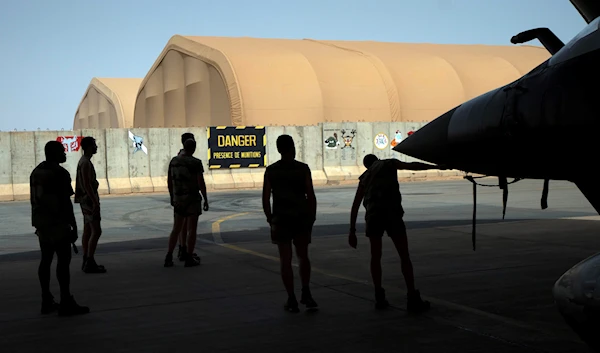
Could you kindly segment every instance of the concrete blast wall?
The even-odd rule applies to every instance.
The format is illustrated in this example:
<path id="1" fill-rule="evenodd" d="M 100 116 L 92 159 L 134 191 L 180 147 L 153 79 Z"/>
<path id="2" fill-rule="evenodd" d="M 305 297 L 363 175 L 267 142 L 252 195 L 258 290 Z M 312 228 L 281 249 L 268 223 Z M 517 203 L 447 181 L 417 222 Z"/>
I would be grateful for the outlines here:
<path id="1" fill-rule="evenodd" d="M 167 192 L 167 172 L 169 161 L 181 150 L 181 133 L 190 132 L 194 134 L 198 143 L 195 156 L 203 161 L 205 168 L 205 178 L 209 190 L 260 188 L 263 182 L 264 167 L 252 168 L 221 168 L 209 167 L 208 155 L 209 149 L 207 128 L 192 128 L 89 129 L 63 131 L 0 132 L 0 201 L 25 200 L 29 198 L 29 177 L 35 166 L 44 160 L 44 146 L 48 141 L 58 140 L 64 143 L 67 153 L 67 162 L 62 165 L 70 172 L 74 185 L 77 163 L 83 152 L 79 145 L 82 136 L 92 136 L 97 139 L 98 153 L 92 158 L 100 185 L 100 194 L 119 194 Z M 337 184 L 356 180 L 363 171 L 362 160 L 366 154 L 373 153 L 382 158 L 397 158 L 403 161 L 411 162 L 417 160 L 391 150 L 397 142 L 407 137 L 426 123 L 414 122 L 360 122 L 356 123 L 326 123 L 310 126 L 266 127 L 265 164 L 272 164 L 280 158 L 276 145 L 276 138 L 284 133 L 292 136 L 296 144 L 296 158 L 310 165 L 315 185 Z M 432 170 L 419 172 L 399 171 L 399 180 L 429 179 L 444 177 L 460 176 L 461 172 Z"/>

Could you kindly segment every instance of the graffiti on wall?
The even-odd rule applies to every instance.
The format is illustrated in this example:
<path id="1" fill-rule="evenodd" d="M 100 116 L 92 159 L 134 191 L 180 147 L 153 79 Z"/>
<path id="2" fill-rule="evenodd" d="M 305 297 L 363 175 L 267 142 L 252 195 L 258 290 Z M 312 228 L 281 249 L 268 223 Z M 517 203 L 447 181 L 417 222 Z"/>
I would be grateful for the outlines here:
<path id="1" fill-rule="evenodd" d="M 146 154 L 148 154 L 147 147 L 144 145 L 143 138 L 139 136 L 134 135 L 131 131 L 128 131 L 128 135 L 130 140 L 132 141 L 132 145 L 134 149 L 133 153 L 139 152 L 137 151 L 142 151 Z"/>
<path id="2" fill-rule="evenodd" d="M 327 149 L 337 149 L 339 145 L 340 147 L 340 142 L 338 138 L 337 132 L 332 132 L 324 141 L 326 150 Z M 327 130 L 323 131 L 326 132 Z"/>
<path id="3" fill-rule="evenodd" d="M 356 137 L 356 131 L 357 130 L 353 129 L 349 132 L 346 131 L 348 130 L 342 129 L 341 131 L 342 137 L 344 144 L 345 145 L 341 148 L 344 149 L 349 148 L 354 149 L 356 148 L 352 145 L 355 135 Z"/>
<path id="4" fill-rule="evenodd" d="M 356 145 L 356 141 L 357 131 L 355 127 L 356 126 L 348 125 L 337 128 L 323 128 L 324 146 L 325 153 L 324 154 L 324 159 L 331 163 L 337 163 L 340 161 L 347 163 L 342 165 L 351 165 L 356 159 L 357 150 Z"/>
<path id="5" fill-rule="evenodd" d="M 386 148 L 388 146 L 389 142 L 388 136 L 384 133 L 379 133 L 375 136 L 374 141 L 374 143 L 376 148 L 382 150 Z"/>
<path id="6" fill-rule="evenodd" d="M 357 130 L 351 126 L 350 127 L 346 126 L 341 128 L 340 131 L 341 140 L 340 157 L 342 165 L 355 163 L 357 156 L 357 150 L 355 147 L 355 140 Z"/>
<path id="7" fill-rule="evenodd" d="M 405 124 L 406 128 L 406 136 L 407 138 L 414 134 L 417 130 L 421 127 L 420 124 L 411 122 L 408 122 Z"/>
<path id="8" fill-rule="evenodd" d="M 80 150 L 81 142 L 83 136 L 58 136 L 56 140 L 57 141 L 63 144 L 66 153 L 67 152 L 76 152 Z"/>
<path id="9" fill-rule="evenodd" d="M 396 130 L 395 133 L 394 139 L 391 142 L 389 147 L 393 149 L 396 146 L 401 143 L 402 139 L 402 134 L 400 130 Z"/>

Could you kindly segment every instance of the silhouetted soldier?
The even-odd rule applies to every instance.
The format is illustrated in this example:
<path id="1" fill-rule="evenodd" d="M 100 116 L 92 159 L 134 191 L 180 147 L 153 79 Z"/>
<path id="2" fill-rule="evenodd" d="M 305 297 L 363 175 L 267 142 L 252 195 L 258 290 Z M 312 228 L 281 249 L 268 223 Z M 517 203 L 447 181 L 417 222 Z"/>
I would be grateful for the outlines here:
<path id="1" fill-rule="evenodd" d="M 187 224 L 187 250 L 183 255 L 186 267 L 196 266 L 200 264 L 200 258 L 192 255 L 195 248 L 198 217 L 202 214 L 202 210 L 208 211 L 209 207 L 207 198 L 206 185 L 203 175 L 204 169 L 201 161 L 193 156 L 196 149 L 196 143 L 193 139 L 189 139 L 184 142 L 184 152 L 173 158 L 170 163 L 168 172 L 169 176 L 169 191 L 171 199 L 171 204 L 174 208 L 174 225 L 169 239 L 168 252 L 166 256 L 164 266 L 169 267 L 173 266 L 173 252 L 184 223 Z M 204 205 L 202 208 L 202 200 L 204 197 Z"/>
<path id="2" fill-rule="evenodd" d="M 311 242 L 312 228 L 316 218 L 317 203 L 312 181 L 311 171 L 307 164 L 295 160 L 296 151 L 294 141 L 290 135 L 280 135 L 277 140 L 277 148 L 281 156 L 281 160 L 267 167 L 264 175 L 263 194 L 263 209 L 271 229 L 272 244 L 277 244 L 280 256 L 281 276 L 289 298 L 283 308 L 294 313 L 299 311 L 298 304 L 294 291 L 294 278 L 292 268 L 292 241 L 295 246 L 299 262 L 302 290 L 301 303 L 310 308 L 316 308 L 318 305 L 312 297 L 309 287 L 310 280 L 311 266 L 308 254 L 308 247 Z M 271 211 L 271 192 L 273 196 L 273 207 Z"/>
<path id="3" fill-rule="evenodd" d="M 419 291 L 415 289 L 413 269 L 409 254 L 406 228 L 403 220 L 404 210 L 402 206 L 402 197 L 400 193 L 397 170 L 417 170 L 444 169 L 437 166 L 417 162 L 407 163 L 394 159 L 379 160 L 375 155 L 369 154 L 363 158 L 363 164 L 367 169 L 359 178 L 360 182 L 357 189 L 351 212 L 351 225 L 349 237 L 349 245 L 355 249 L 357 245 L 356 230 L 356 221 L 361 202 L 364 198 L 366 229 L 366 236 L 370 239 L 371 251 L 370 269 L 375 289 L 376 307 L 381 310 L 389 305 L 381 283 L 382 271 L 381 267 L 382 245 L 382 238 L 385 231 L 391 238 L 400 256 L 402 272 L 404 276 L 408 292 L 407 305 L 408 312 L 421 312 L 429 309 L 430 303 L 421 299 Z"/>
<path id="4" fill-rule="evenodd" d="M 180 261 L 185 261 L 184 255 L 187 251 L 187 244 L 186 240 L 187 228 L 187 221 L 184 221 L 181 231 L 179 234 L 179 242 L 178 253 L 177 257 L 178 257 Z M 191 133 L 184 133 L 181 137 L 182 148 L 186 140 L 191 139 L 195 141 L 195 136 Z M 168 173 L 168 184 L 171 185 L 171 175 L 172 174 Z M 199 260 L 199 256 L 195 253 L 191 253 L 193 257 Z M 184 150 L 183 148 L 179 151 L 178 156 L 184 154 Z"/>
<path id="5" fill-rule="evenodd" d="M 30 176 L 30 199 L 32 210 L 32 225 L 36 229 L 41 251 L 41 260 L 38 271 L 39 279 L 42 291 L 42 314 L 48 314 L 58 309 L 59 315 L 64 316 L 89 313 L 89 307 L 78 306 L 70 292 L 70 278 L 71 246 L 77 239 L 77 226 L 73 209 L 73 205 L 70 198 L 74 194 L 71 184 L 70 173 L 59 164 L 66 162 L 66 155 L 62 143 L 55 141 L 50 141 L 45 146 L 45 152 L 46 160 L 38 165 L 32 172 Z M 60 288 L 61 298 L 60 305 L 56 304 L 50 290 L 51 266 L 55 252 L 57 256 L 57 262 L 56 273 Z"/>
<path id="6" fill-rule="evenodd" d="M 81 208 L 84 220 L 84 229 L 82 237 L 83 258 L 82 269 L 85 273 L 105 273 L 106 269 L 102 265 L 98 265 L 95 260 L 95 254 L 99 239 L 102 233 L 101 222 L 100 204 L 98 190 L 99 185 L 94 166 L 91 160 L 98 148 L 95 139 L 89 136 L 83 138 L 81 142 L 81 146 L 83 153 L 78 163 L 76 176 L 75 203 L 79 203 Z"/>

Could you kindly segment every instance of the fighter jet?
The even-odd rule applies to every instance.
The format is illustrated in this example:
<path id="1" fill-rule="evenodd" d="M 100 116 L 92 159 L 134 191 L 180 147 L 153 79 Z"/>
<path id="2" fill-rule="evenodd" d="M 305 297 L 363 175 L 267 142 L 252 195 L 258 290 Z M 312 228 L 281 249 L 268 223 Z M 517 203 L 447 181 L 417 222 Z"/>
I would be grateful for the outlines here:
<path id="1" fill-rule="evenodd" d="M 507 178 L 544 180 L 544 192 L 542 198 L 542 208 L 548 207 L 545 202 L 549 180 L 566 180 L 574 183 L 600 215 L 600 181 L 597 176 L 596 153 L 600 152 L 600 87 L 595 85 L 600 81 L 600 0 L 569 0 L 588 24 L 565 45 L 549 28 L 537 28 L 512 36 L 511 43 L 518 44 L 538 39 L 551 54 L 550 58 L 517 80 L 465 102 L 437 118 L 394 147 L 395 151 L 426 161 L 466 172 L 498 177 L 498 186 L 504 190 L 504 208 L 506 203 L 509 182 Z M 600 350 L 600 252 L 574 266 L 556 281 L 553 292 L 558 309 L 572 329 L 594 350 Z M 475 226 L 473 232 L 473 248 L 475 251 Z M 466 176 L 472 183 L 477 183 L 472 176 Z"/>

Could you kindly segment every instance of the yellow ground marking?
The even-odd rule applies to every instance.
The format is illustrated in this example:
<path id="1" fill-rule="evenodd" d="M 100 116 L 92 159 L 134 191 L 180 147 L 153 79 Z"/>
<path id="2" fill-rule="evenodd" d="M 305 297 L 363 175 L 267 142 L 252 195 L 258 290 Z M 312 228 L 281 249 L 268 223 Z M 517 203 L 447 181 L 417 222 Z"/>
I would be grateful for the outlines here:
<path id="1" fill-rule="evenodd" d="M 440 299 L 427 296 L 422 296 L 423 300 L 427 300 L 436 305 L 461 311 L 488 318 L 507 325 L 520 328 L 549 334 L 544 330 L 520 321 L 484 311 L 471 307 L 458 304 Z M 280 258 L 235 245 L 223 243 L 220 233 L 220 224 L 227 220 L 248 214 L 248 212 L 231 215 L 220 219 L 216 221 L 212 224 L 213 236 L 217 245 L 239 252 L 270 260 L 278 263 Z M 364 280 L 327 271 L 312 266 L 312 271 L 330 277 L 346 280 L 350 282 L 367 285 L 371 285 L 370 281 Z M 397 289 L 403 295 L 407 294 L 405 290 Z M 295 268 L 299 265 L 294 264 Z"/>
<path id="2" fill-rule="evenodd" d="M 249 212 L 245 212 L 243 213 L 238 213 L 234 214 L 221 218 L 216 221 L 212 223 L 212 235 L 215 242 L 215 243 L 219 244 L 223 244 L 223 241 L 221 237 L 220 226 L 221 223 L 227 220 L 245 215 L 249 214 Z"/>

